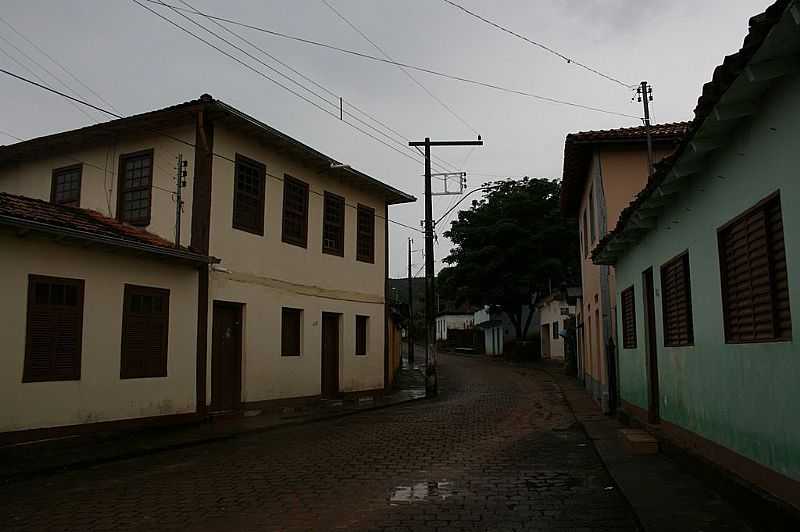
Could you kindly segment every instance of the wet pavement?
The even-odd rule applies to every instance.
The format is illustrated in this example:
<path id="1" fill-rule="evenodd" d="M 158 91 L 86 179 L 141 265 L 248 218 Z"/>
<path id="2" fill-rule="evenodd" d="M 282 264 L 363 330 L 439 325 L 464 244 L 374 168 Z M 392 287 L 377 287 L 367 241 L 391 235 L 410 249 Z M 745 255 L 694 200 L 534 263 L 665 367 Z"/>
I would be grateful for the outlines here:
<path id="1" fill-rule="evenodd" d="M 550 377 L 544 372 L 464 357 L 440 355 L 440 398 L 318 422 L 117 462 L 0 487 L 0 527 L 4 530 L 225 530 L 375 530 L 394 531 L 509 530 L 637 530 L 636 520 Z"/>

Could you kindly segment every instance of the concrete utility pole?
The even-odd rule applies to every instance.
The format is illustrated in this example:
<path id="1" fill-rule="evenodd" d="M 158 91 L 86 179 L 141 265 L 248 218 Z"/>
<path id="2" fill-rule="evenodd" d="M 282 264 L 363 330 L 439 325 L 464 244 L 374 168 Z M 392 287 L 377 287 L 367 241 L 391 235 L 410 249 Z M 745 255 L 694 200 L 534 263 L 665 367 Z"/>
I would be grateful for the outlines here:
<path id="1" fill-rule="evenodd" d="M 176 205 L 175 245 L 176 248 L 180 246 L 181 220 L 183 207 L 182 190 L 186 185 L 185 179 L 187 175 L 186 167 L 188 166 L 188 161 L 184 160 L 180 152 L 177 157 L 176 174 L 176 191 L 175 195 Z"/>
<path id="2" fill-rule="evenodd" d="M 643 103 L 644 113 L 644 124 L 647 141 L 648 165 L 648 176 L 652 178 L 654 170 L 654 166 L 652 147 L 652 143 L 650 127 L 651 126 L 650 117 L 649 102 L 653 100 L 652 91 L 652 86 L 649 85 L 647 81 L 642 81 L 638 89 L 637 88 L 638 101 Z"/>
<path id="3" fill-rule="evenodd" d="M 408 361 L 409 367 L 413 367 L 414 361 L 414 324 L 413 301 L 413 288 L 412 265 L 412 249 L 413 241 L 409 236 L 408 241 L 408 308 L 409 312 L 408 339 Z"/>
<path id="4" fill-rule="evenodd" d="M 483 142 L 479 135 L 477 141 L 432 141 L 427 137 L 422 141 L 409 142 L 409 146 L 416 147 L 424 146 L 425 172 L 425 233 L 426 309 L 425 316 L 426 324 L 425 369 L 426 377 L 426 396 L 432 396 L 438 394 L 438 381 L 436 373 L 434 354 L 435 332 L 435 306 L 434 241 L 432 206 L 431 146 L 482 146 Z"/>

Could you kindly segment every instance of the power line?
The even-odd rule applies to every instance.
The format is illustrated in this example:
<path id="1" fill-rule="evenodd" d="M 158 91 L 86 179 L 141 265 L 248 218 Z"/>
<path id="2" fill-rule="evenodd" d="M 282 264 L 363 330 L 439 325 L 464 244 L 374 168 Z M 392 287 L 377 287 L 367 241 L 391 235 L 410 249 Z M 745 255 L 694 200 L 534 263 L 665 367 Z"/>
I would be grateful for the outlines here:
<path id="1" fill-rule="evenodd" d="M 626 83 L 614 77 L 582 63 L 546 45 L 529 38 L 497 23 L 478 14 L 451 0 L 442 0 L 446 3 L 456 8 L 481 21 L 537 47 L 564 60 L 569 64 L 573 64 L 606 79 L 629 89 L 635 88 L 636 85 Z"/>
<path id="2" fill-rule="evenodd" d="M 491 83 L 445 73 L 431 69 L 391 60 L 356 51 L 343 48 L 337 46 L 279 32 L 229 19 L 202 13 L 202 16 L 225 22 L 278 37 L 328 49 L 374 61 L 403 67 L 441 77 L 496 90 L 503 92 L 531 98 L 542 101 L 611 115 L 640 120 L 641 117 L 577 103 L 544 96 L 522 90 L 514 89 Z M 143 1 L 183 11 L 190 10 L 169 4 L 160 0 L 141 0 Z M 132 0 L 140 4 L 139 0 Z"/>
<path id="3" fill-rule="evenodd" d="M 48 86 L 24 77 L 4 69 L 0 67 L 0 72 L 16 79 L 35 86 L 44 90 L 68 99 L 96 110 L 118 119 L 123 119 L 124 117 L 114 112 L 107 110 Z M 194 143 L 155 129 L 145 127 L 144 129 L 179 143 L 196 149 L 198 147 Z M 374 217 L 419 233 L 424 233 L 419 229 L 413 227 L 377 214 L 373 214 Z M 211 155 L 236 165 L 236 160 L 229 157 L 212 151 Z M 265 174 L 278 181 L 283 182 L 284 178 L 269 173 Z M 309 188 L 309 192 L 324 198 L 324 192 L 319 192 Z M 359 206 L 344 202 L 346 206 L 357 210 Z M 80 160 L 74 159 L 79 162 L 85 162 Z"/>
<path id="4" fill-rule="evenodd" d="M 476 135 L 479 134 L 477 130 L 461 116 L 457 113 L 448 105 L 438 97 L 412 75 L 402 66 L 397 66 L 401 71 L 441 106 Z M 382 54 L 385 58 L 393 61 L 393 58 L 382 48 L 372 40 L 353 23 L 348 19 L 332 5 L 326 0 L 321 0 L 327 7 Z"/>

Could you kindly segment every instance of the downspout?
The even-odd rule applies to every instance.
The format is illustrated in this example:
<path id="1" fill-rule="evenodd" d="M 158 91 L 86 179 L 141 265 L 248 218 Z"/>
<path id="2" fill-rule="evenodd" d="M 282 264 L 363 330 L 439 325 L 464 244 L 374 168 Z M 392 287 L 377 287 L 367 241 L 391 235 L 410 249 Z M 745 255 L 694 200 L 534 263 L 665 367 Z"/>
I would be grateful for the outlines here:
<path id="1" fill-rule="evenodd" d="M 610 287 L 610 267 L 606 265 L 600 265 L 600 301 L 602 325 L 602 348 L 605 355 L 606 374 L 606 383 L 601 384 L 601 403 L 605 413 L 613 413 L 616 406 L 616 385 L 610 385 L 618 382 L 618 362 L 610 343 L 612 338 L 611 300 Z M 602 239 L 608 232 L 608 217 L 607 204 L 605 196 L 601 151 L 599 147 L 596 152 L 597 166 L 594 185 L 597 219 L 598 240 Z M 613 363 L 609 363 L 609 357 L 613 357 Z"/>

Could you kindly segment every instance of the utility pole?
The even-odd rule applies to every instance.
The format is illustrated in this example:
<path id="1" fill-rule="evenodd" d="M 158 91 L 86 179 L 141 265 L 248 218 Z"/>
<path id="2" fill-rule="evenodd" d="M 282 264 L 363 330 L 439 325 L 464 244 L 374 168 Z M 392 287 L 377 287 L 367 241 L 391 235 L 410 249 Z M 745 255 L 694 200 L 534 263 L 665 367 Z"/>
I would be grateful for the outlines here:
<path id="1" fill-rule="evenodd" d="M 426 274 L 425 293 L 426 312 L 425 310 L 426 332 L 425 359 L 426 396 L 435 396 L 438 392 L 438 382 L 436 371 L 434 354 L 435 332 L 435 306 L 434 241 L 432 206 L 431 146 L 482 146 L 483 142 L 479 135 L 477 141 L 431 141 L 429 137 L 422 141 L 409 142 L 409 146 L 416 147 L 424 146 L 425 172 L 425 270 Z"/>
<path id="2" fill-rule="evenodd" d="M 408 337 L 408 364 L 410 368 L 413 367 L 414 361 L 414 323 L 413 300 L 413 288 L 412 265 L 412 249 L 413 241 L 409 236 L 408 241 L 408 306 L 409 314 Z"/>
<path id="3" fill-rule="evenodd" d="M 187 175 L 186 168 L 188 164 L 188 161 L 184 160 L 180 152 L 177 157 L 176 174 L 176 191 L 175 195 L 176 203 L 175 248 L 180 247 L 181 219 L 183 209 L 182 190 L 186 185 L 185 179 Z"/>
<path id="4" fill-rule="evenodd" d="M 654 171 L 653 160 L 652 143 L 650 127 L 651 127 L 650 118 L 649 102 L 653 100 L 652 91 L 652 86 L 649 85 L 647 81 L 642 81 L 638 89 L 637 88 L 638 101 L 643 103 L 644 111 L 644 123 L 647 142 L 648 166 L 648 175 L 651 179 Z"/>

